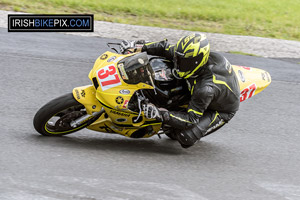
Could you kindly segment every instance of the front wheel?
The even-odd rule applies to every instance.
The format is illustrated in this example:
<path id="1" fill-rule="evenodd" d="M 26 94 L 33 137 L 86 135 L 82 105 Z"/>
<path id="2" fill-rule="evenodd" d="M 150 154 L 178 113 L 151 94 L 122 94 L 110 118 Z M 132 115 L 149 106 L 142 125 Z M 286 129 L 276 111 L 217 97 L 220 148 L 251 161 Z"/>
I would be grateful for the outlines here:
<path id="1" fill-rule="evenodd" d="M 33 124 L 36 131 L 45 136 L 59 136 L 69 134 L 84 128 L 96 120 L 96 118 L 93 118 L 80 125 L 79 127 L 72 127 L 71 122 L 87 114 L 84 106 L 75 100 L 72 93 L 68 93 L 49 102 L 41 108 L 38 111 L 34 117 Z"/>

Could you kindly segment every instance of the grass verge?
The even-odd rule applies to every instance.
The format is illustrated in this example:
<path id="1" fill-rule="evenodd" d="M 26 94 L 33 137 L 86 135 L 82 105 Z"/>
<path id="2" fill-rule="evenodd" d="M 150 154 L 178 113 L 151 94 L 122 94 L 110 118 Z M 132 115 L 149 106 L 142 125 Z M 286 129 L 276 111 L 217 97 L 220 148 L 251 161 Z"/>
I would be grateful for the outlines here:
<path id="1" fill-rule="evenodd" d="M 230 51 L 228 53 L 234 54 L 245 55 L 250 56 L 261 57 L 259 56 L 254 54 L 241 52 L 242 51 Z"/>
<path id="2" fill-rule="evenodd" d="M 240 35 L 246 35 L 295 40 L 300 41 L 300 25 L 299 21 L 300 17 L 300 0 L 287 0 L 283 1 L 273 0 L 251 0 L 247 1 L 241 0 L 216 0 L 212 1 L 196 0 L 188 0 L 184 1 L 178 0 L 166 0 L 162 1 L 154 0 L 149 0 L 145 1 L 139 0 L 78 0 L 36 0 L 32 1 L 24 0 L 1 0 L 0 5 L 0 9 L 26 12 L 44 14 L 54 13 L 58 14 L 77 13 L 85 13 L 94 14 L 96 20 L 100 20 L 114 22 L 141 25 L 183 29 L 187 30 Z"/>

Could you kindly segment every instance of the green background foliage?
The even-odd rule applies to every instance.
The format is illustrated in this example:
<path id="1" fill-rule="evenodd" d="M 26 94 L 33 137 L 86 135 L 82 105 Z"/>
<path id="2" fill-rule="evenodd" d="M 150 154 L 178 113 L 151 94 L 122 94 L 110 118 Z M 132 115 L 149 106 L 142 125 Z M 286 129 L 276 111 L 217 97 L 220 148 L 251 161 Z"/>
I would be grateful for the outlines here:
<path id="1" fill-rule="evenodd" d="M 113 22 L 142 25 L 164 27 L 205 32 L 221 33 L 239 35 L 247 35 L 294 40 L 300 41 L 300 0 L 213 0 L 209 1 L 201 0 L 113 0 L 37 0 L 33 1 L 23 0 L 1 0 L 0 5 L 0 9 L 19 11 L 44 14 L 54 13 L 58 14 L 75 13 L 82 13 L 94 14 L 96 20 L 101 20 Z"/>

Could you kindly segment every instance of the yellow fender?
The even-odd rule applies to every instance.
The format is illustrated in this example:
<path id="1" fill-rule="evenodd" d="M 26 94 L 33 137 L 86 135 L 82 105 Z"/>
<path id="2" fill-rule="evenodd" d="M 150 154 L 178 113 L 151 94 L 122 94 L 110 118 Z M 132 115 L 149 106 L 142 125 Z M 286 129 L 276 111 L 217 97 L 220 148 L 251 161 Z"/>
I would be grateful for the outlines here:
<path id="1" fill-rule="evenodd" d="M 98 112 L 101 110 L 102 106 L 98 100 L 96 98 L 96 91 L 93 85 L 86 85 L 88 86 L 83 86 L 74 88 L 72 92 L 75 99 L 80 103 L 85 106 L 87 113 L 91 115 L 94 112 Z"/>

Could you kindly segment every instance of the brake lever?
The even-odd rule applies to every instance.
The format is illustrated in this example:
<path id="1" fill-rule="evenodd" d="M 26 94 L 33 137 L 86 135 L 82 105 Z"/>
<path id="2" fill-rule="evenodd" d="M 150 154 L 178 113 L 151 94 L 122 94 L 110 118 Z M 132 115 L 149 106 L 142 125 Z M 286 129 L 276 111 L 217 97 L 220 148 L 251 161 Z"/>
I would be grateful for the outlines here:
<path id="1" fill-rule="evenodd" d="M 135 123 L 138 121 L 141 115 L 142 111 L 142 101 L 144 101 L 146 99 L 141 90 L 142 95 L 141 96 L 138 92 L 136 93 L 138 100 L 139 113 L 136 119 L 132 121 Z"/>
<path id="2" fill-rule="evenodd" d="M 120 50 L 119 52 L 116 48 L 109 46 L 111 45 L 115 45 L 120 47 L 121 43 L 107 43 L 107 46 L 111 49 L 115 51 L 116 53 L 120 53 Z"/>

